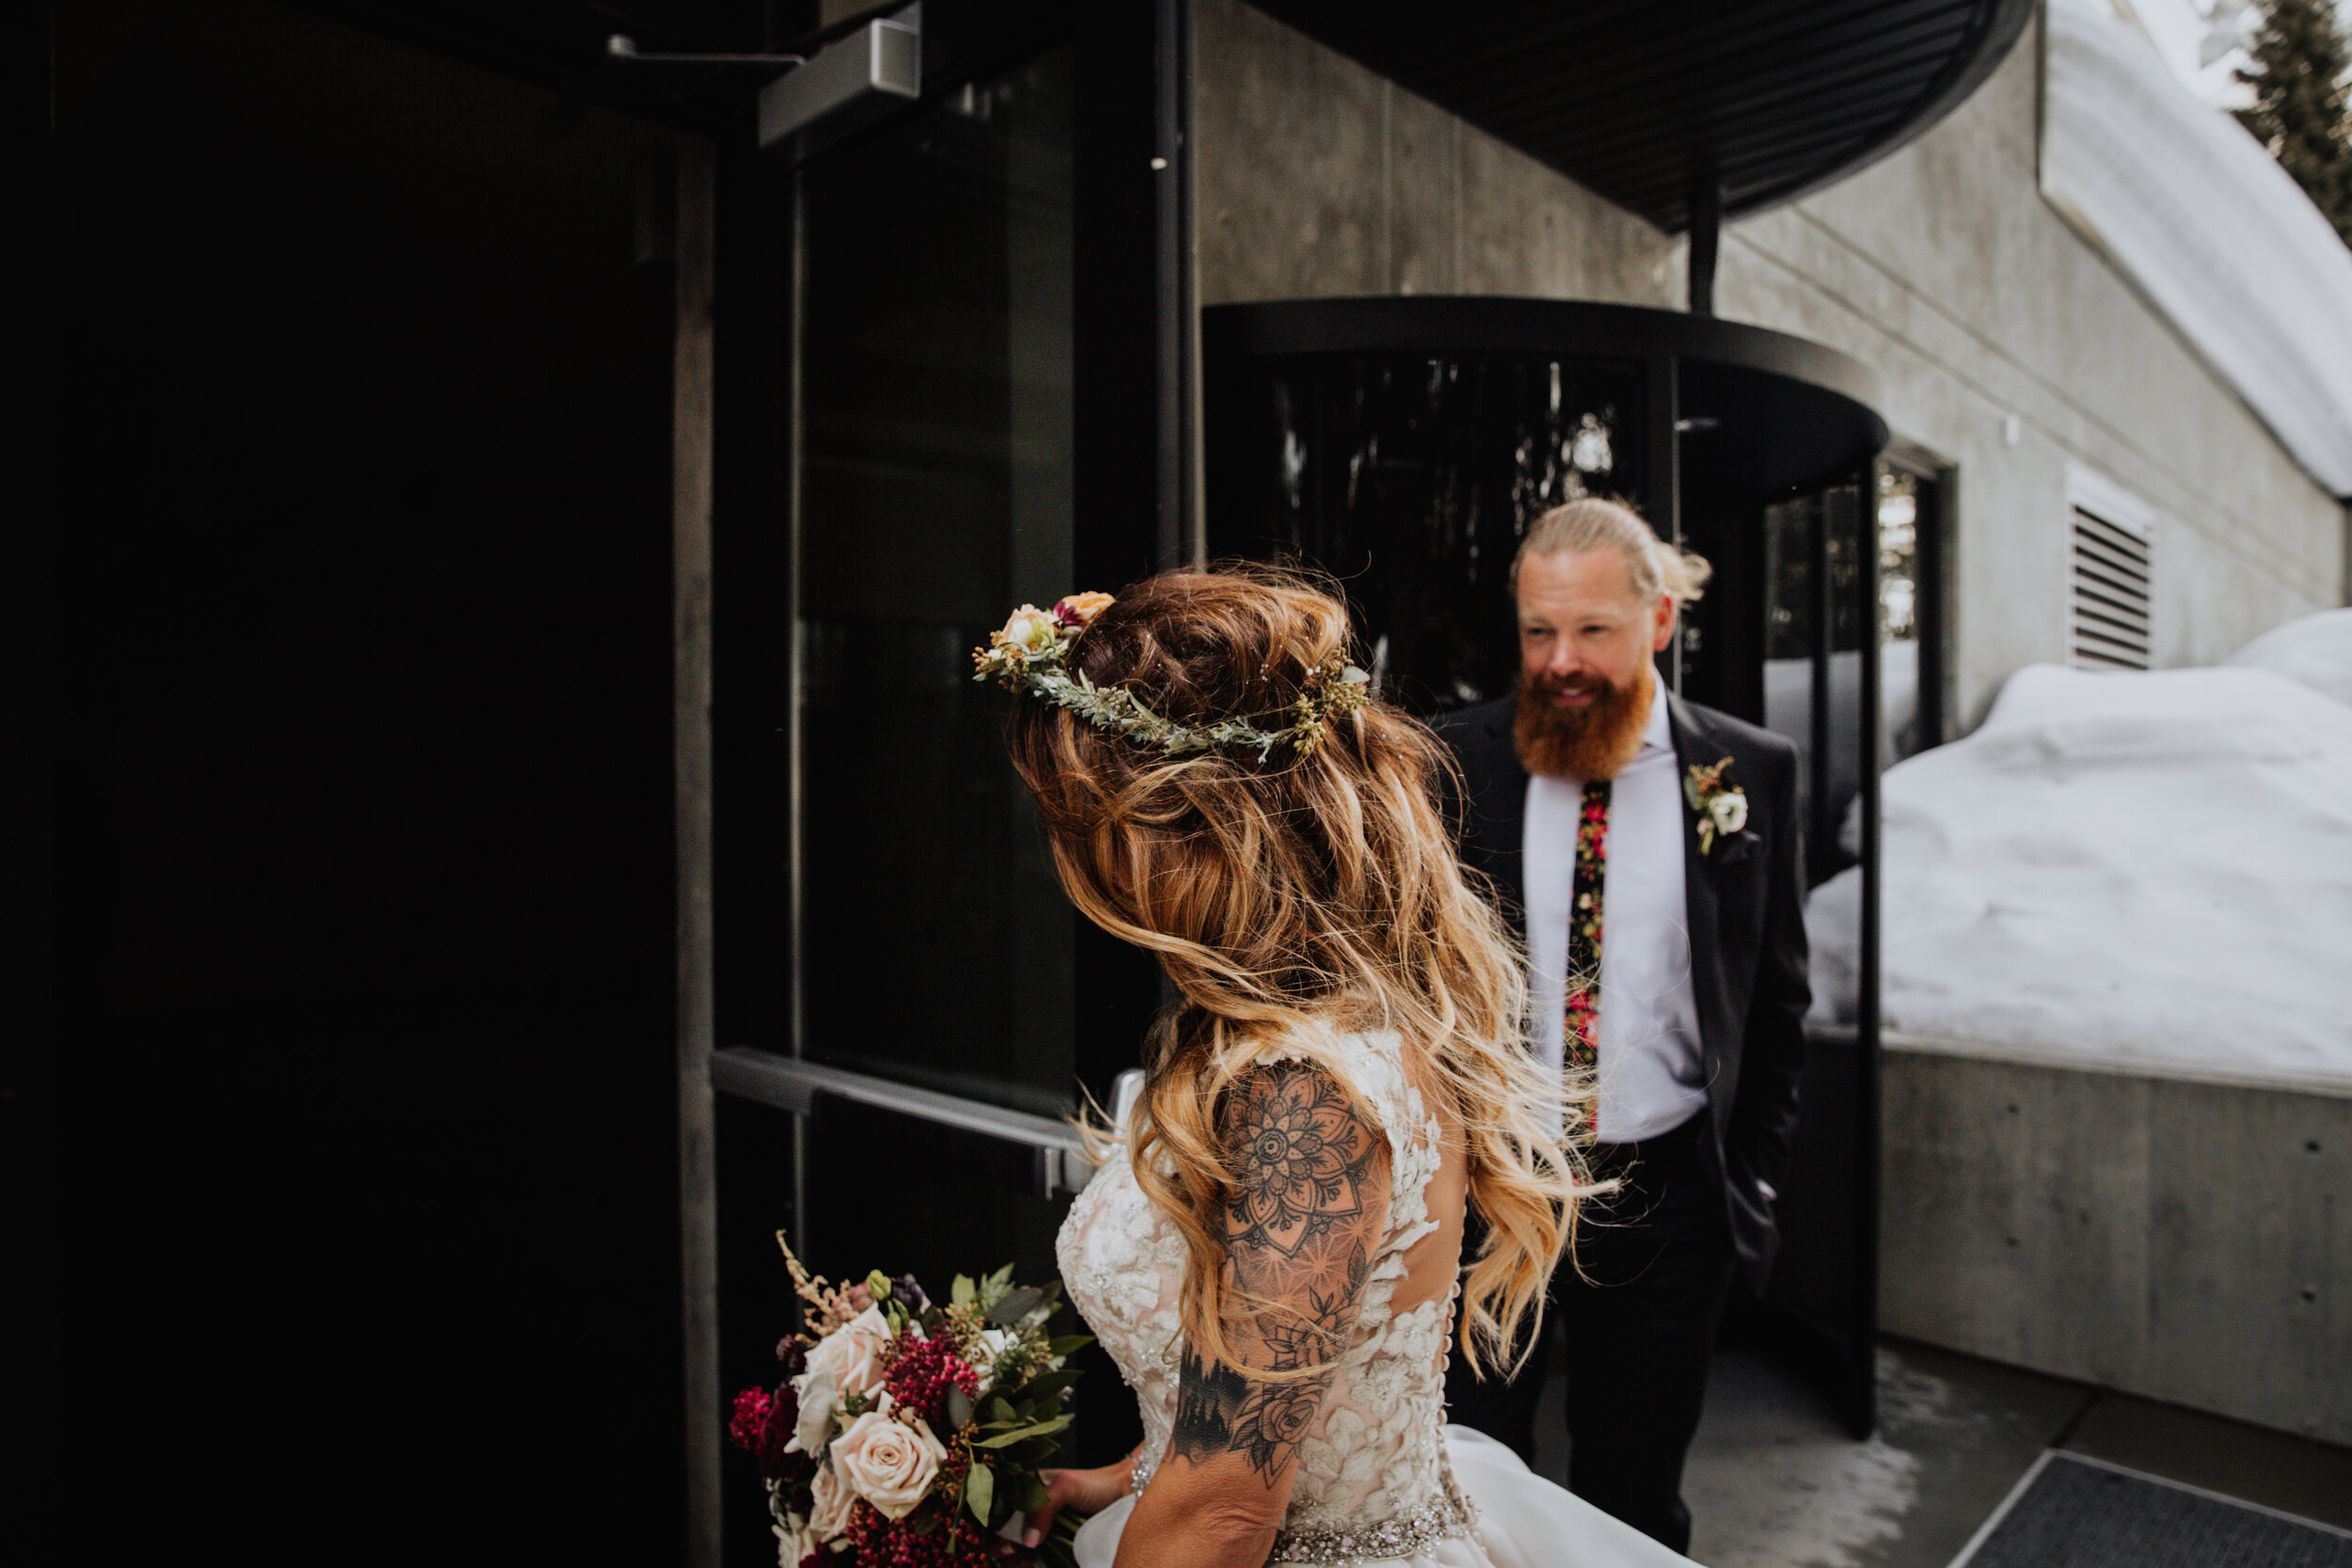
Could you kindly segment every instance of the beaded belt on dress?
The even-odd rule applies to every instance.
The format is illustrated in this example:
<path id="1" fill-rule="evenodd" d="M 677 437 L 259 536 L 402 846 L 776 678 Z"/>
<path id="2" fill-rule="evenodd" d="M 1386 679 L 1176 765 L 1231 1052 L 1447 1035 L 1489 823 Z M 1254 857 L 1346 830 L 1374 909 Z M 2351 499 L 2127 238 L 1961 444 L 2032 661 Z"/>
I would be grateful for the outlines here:
<path id="1" fill-rule="evenodd" d="M 1476 1510 L 1454 1478 L 1449 1457 L 1440 1442 L 1438 1457 L 1443 1491 L 1438 1498 L 1420 1508 L 1365 1528 L 1329 1530 L 1283 1528 L 1278 1532 L 1267 1562 L 1328 1564 L 1336 1568 L 1360 1560 L 1408 1557 L 1441 1540 L 1468 1536 L 1476 1523 Z M 1139 1496 L 1157 1465 L 1139 1465 L 1131 1484 L 1133 1493 Z"/>
<path id="2" fill-rule="evenodd" d="M 1440 1441 L 1438 1457 L 1442 1490 L 1438 1497 L 1418 1509 L 1365 1528 L 1331 1530 L 1280 1530 L 1267 1561 L 1341 1565 L 1366 1560 L 1396 1559 L 1410 1556 L 1441 1540 L 1470 1535 L 1476 1520 L 1476 1509 L 1456 1482 L 1447 1452 Z"/>

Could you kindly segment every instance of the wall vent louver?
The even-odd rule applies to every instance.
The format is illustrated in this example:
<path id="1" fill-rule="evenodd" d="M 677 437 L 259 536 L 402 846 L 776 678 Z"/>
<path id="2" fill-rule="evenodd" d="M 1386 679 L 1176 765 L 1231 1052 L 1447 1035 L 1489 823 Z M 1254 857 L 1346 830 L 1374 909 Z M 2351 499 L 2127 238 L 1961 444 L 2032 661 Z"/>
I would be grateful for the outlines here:
<path id="1" fill-rule="evenodd" d="M 2110 483 L 2081 483 L 2081 476 L 2069 477 L 2070 563 L 2068 607 L 2068 654 L 2071 666 L 2091 671 L 2147 670 L 2152 667 L 2153 517 L 2137 499 L 2114 493 Z"/>

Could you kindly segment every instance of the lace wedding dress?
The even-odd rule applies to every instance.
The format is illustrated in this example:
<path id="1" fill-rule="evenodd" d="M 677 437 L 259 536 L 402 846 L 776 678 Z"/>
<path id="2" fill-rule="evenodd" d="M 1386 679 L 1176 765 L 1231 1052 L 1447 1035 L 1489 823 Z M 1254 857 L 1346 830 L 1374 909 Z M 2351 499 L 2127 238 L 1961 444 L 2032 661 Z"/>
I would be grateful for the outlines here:
<path id="1" fill-rule="evenodd" d="M 1313 1423 L 1299 1444 L 1295 1488 L 1269 1561 L 1338 1565 L 1407 1564 L 1422 1568 L 1692 1568 L 1683 1558 L 1529 1471 L 1514 1452 L 1479 1432 L 1443 1424 L 1443 1370 L 1457 1289 L 1424 1288 L 1418 1301 L 1407 1254 L 1426 1237 L 1460 1237 L 1460 1181 L 1440 1182 L 1439 1127 L 1402 1071 L 1395 1037 L 1375 1034 L 1339 1041 L 1358 1090 L 1380 1116 L 1391 1152 L 1391 1198 L 1385 1235 L 1374 1259 L 1359 1321 Z M 1138 1188 L 1123 1142 L 1073 1204 L 1057 1239 L 1058 1262 L 1071 1297 L 1138 1397 L 1145 1433 L 1133 1490 L 1139 1495 L 1168 1443 L 1176 1407 L 1181 1348 L 1178 1302 L 1185 1257 L 1181 1237 Z M 1088 1521 L 1075 1544 L 1080 1568 L 1110 1568 L 1134 1500 L 1132 1494 Z M 1453 1280 L 1452 1259 L 1419 1274 Z M 1432 1212 L 1433 1187 L 1453 1194 Z M 1133 1097 L 1117 1108 L 1123 1128 Z"/>

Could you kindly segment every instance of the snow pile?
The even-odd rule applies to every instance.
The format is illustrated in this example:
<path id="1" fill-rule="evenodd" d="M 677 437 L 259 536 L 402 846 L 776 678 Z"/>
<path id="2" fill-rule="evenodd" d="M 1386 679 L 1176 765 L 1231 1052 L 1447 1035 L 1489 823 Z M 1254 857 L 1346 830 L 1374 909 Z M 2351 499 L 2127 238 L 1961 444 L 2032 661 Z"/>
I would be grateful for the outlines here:
<path id="1" fill-rule="evenodd" d="M 2101 675 L 2034 665 L 2012 676 L 1977 734 L 1899 765 L 1883 776 L 1883 1018 L 1888 1031 L 2034 1055 L 2101 1057 L 2265 1078 L 2352 1080 L 2352 707 L 2270 669 L 2233 667 Z M 1808 907 L 1818 995 L 1852 995 L 1859 872 L 1848 871 L 1817 890 Z M 2332 641 L 2337 681 L 2352 673 L 2352 613 L 2314 617 Z M 2313 668 L 2328 661 L 2307 646 L 2301 654 Z"/>
<path id="2" fill-rule="evenodd" d="M 2284 675 L 2348 705 L 2352 705 L 2352 608 L 2319 612 L 2288 623 L 2255 640 L 2226 661 L 2227 666 L 2264 669 Z"/>
<path id="3" fill-rule="evenodd" d="M 2118 19 L 2112 0 L 2060 0 L 2047 8 L 2042 181 L 2046 199 L 2117 264 L 2317 482 L 2337 497 L 2352 496 L 2352 255 L 2294 180 L 2233 119 L 2184 91 L 2141 36 Z"/>

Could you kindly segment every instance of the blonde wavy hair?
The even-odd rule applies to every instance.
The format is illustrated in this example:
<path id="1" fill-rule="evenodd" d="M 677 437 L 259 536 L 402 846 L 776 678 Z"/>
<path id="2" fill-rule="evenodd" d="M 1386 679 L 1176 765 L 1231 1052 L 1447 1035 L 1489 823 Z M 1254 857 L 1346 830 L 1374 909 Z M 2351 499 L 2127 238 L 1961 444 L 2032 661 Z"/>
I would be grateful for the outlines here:
<path id="1" fill-rule="evenodd" d="M 1486 1221 L 1486 1237 L 1465 1273 L 1465 1351 L 1478 1372 L 1523 1360 L 1586 1187 L 1577 1151 L 1562 1140 L 1563 1086 L 1524 1050 L 1525 973 L 1502 920 L 1461 865 L 1434 798 L 1453 768 L 1449 751 L 1421 723 L 1377 701 L 1334 719 L 1321 746 L 1260 758 L 1245 749 L 1164 756 L 1040 702 L 1021 702 L 1010 728 L 1010 756 L 1039 803 L 1062 884 L 1080 911 L 1103 928 L 1156 955 L 1181 998 L 1153 1026 L 1132 1145 L 1137 1182 L 1178 1227 L 1189 1254 L 1181 1312 L 1187 1339 L 1202 1354 L 1237 1367 L 1225 1328 L 1244 1308 L 1226 1300 L 1218 1231 L 1232 1184 L 1216 1123 L 1223 1095 L 1255 1065 L 1302 1053 L 1351 1082 L 1332 1052 L 1333 1031 L 1391 1030 L 1401 1037 L 1407 1079 L 1449 1108 L 1466 1144 L 1470 1201 Z M 1122 591 L 1070 645 L 1068 664 L 1098 685 L 1123 684 L 1155 713 L 1187 725 L 1291 709 L 1310 674 L 1350 651 L 1348 613 L 1338 596 L 1301 574 L 1261 566 L 1164 573 Z M 1359 1099 L 1357 1112 L 1376 1127 L 1382 1118 Z"/>

